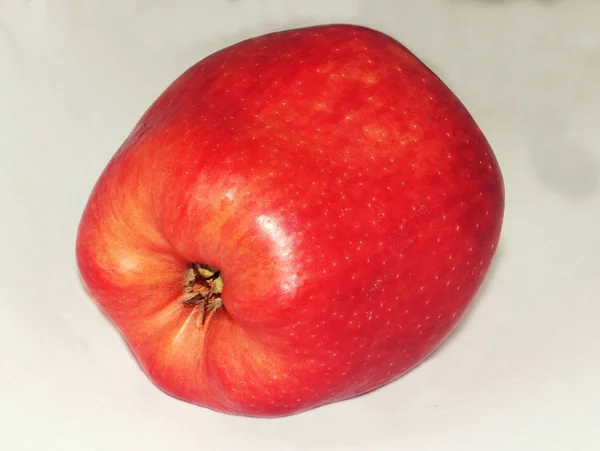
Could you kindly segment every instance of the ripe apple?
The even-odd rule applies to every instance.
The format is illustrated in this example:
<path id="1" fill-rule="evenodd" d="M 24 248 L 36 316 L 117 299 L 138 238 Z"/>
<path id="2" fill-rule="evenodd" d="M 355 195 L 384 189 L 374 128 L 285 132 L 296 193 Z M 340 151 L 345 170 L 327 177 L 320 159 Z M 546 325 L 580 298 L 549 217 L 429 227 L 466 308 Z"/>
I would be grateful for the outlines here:
<path id="1" fill-rule="evenodd" d="M 398 378 L 427 357 L 457 323 L 483 281 L 499 240 L 504 207 L 504 187 L 498 164 L 486 139 L 463 105 L 429 69 L 395 39 L 374 30 L 349 25 L 329 25 L 280 32 L 246 40 L 207 57 L 182 74 L 149 108 L 97 181 L 81 219 L 76 252 L 82 279 L 92 297 L 118 328 L 146 372 L 158 387 L 174 397 L 224 412 L 252 416 L 283 416 L 365 393 Z"/>

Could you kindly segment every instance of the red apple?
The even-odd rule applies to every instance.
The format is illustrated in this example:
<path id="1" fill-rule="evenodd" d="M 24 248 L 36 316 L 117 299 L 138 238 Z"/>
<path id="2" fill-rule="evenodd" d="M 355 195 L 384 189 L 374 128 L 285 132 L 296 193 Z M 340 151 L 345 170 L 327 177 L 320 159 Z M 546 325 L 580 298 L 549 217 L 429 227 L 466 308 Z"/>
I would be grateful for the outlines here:
<path id="1" fill-rule="evenodd" d="M 244 41 L 207 57 L 182 74 L 147 111 L 101 175 L 85 208 L 77 238 L 77 262 L 89 293 L 118 328 L 149 377 L 165 392 L 184 400 L 224 412 L 254 416 L 282 416 L 358 395 L 390 382 L 417 365 L 439 345 L 459 319 L 483 282 L 499 239 L 504 207 L 502 176 L 490 146 L 463 105 L 427 67 L 397 41 L 379 32 L 357 26 L 331 25 L 280 32 Z"/>

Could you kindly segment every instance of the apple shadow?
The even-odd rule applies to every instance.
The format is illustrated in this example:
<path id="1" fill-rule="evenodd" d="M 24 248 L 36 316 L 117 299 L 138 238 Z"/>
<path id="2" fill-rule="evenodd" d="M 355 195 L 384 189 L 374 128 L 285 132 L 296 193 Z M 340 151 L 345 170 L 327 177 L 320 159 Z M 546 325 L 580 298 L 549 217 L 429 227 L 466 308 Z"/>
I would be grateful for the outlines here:
<path id="1" fill-rule="evenodd" d="M 461 318 L 447 336 L 440 344 L 425 360 L 428 360 L 435 357 L 438 353 L 443 351 L 446 347 L 451 346 L 454 340 L 461 334 L 462 330 L 467 328 L 476 315 L 478 309 L 489 292 L 493 281 L 501 264 L 505 257 L 506 253 L 504 242 L 501 239 L 495 254 L 492 260 L 486 276 L 479 290 Z"/>

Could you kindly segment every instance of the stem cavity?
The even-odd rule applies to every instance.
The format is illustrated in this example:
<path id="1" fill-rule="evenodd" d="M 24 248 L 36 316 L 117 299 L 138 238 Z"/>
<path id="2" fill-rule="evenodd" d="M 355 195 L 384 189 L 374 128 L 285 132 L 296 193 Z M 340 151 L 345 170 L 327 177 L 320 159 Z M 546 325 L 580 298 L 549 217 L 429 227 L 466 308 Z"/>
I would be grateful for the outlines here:
<path id="1" fill-rule="evenodd" d="M 192 306 L 198 313 L 198 317 L 196 323 L 197 327 L 206 327 L 210 321 L 215 311 L 223 306 L 221 294 L 223 286 L 223 279 L 220 270 L 198 263 L 192 263 L 186 273 L 184 285 L 184 297 L 183 304 L 186 306 Z"/>

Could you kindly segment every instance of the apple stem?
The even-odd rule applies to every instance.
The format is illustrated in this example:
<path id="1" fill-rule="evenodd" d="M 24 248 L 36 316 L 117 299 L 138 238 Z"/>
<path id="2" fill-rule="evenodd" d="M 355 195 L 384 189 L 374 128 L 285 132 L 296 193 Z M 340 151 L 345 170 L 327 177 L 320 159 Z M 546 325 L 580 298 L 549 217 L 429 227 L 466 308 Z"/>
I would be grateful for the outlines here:
<path id="1" fill-rule="evenodd" d="M 189 269 L 186 273 L 184 284 L 184 297 L 183 304 L 186 306 L 193 306 L 198 312 L 198 317 L 196 323 L 198 327 L 206 327 L 212 318 L 216 310 L 223 306 L 221 294 L 223 286 L 223 279 L 220 271 L 207 265 L 199 263 L 192 263 Z"/>

